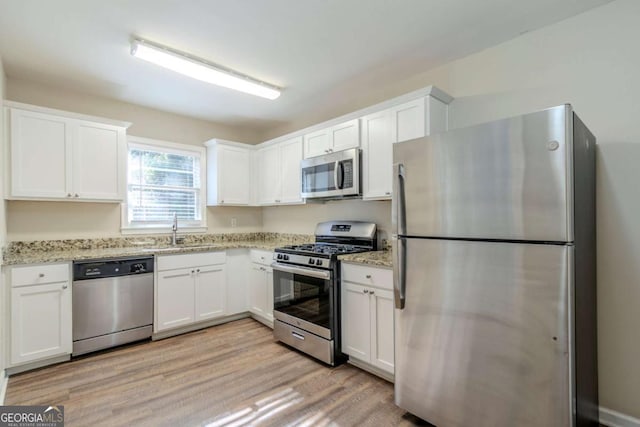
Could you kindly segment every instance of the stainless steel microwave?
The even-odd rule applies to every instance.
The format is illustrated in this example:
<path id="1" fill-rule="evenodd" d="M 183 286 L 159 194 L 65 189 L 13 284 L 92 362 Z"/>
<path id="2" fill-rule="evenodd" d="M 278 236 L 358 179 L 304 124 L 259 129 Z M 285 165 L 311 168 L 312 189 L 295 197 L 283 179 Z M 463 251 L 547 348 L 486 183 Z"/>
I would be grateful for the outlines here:
<path id="1" fill-rule="evenodd" d="M 352 197 L 361 196 L 361 149 L 354 148 L 306 159 L 301 162 L 302 187 L 301 194 L 303 198 L 331 198 Z"/>

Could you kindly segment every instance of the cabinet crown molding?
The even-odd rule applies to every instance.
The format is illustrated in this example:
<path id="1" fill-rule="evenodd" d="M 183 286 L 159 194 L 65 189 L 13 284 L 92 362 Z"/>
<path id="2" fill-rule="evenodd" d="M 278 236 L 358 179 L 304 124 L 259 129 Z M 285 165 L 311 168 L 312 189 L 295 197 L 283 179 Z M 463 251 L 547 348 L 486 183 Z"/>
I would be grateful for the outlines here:
<path id="1" fill-rule="evenodd" d="M 88 115 L 62 110 L 39 106 L 7 100 L 3 103 L 6 108 L 13 108 L 35 112 L 55 115 L 68 118 L 96 122 L 109 125 L 128 128 L 133 124 L 130 122 L 117 120 L 96 116 Z"/>

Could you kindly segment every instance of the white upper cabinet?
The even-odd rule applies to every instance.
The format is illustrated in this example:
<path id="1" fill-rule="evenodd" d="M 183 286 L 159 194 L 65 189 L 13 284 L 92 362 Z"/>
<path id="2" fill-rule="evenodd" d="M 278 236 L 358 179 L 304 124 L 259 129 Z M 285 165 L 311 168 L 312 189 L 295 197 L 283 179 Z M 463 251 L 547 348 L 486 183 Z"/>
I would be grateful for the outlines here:
<path id="1" fill-rule="evenodd" d="M 119 201 L 124 200 L 126 171 L 126 123 L 109 121 L 105 119 L 105 123 L 84 119 L 85 116 L 21 104 L 7 103 L 10 127 L 9 133 L 11 173 L 9 197 L 17 199 L 54 200 Z"/>
<path id="2" fill-rule="evenodd" d="M 261 148 L 257 151 L 258 187 L 258 204 L 263 205 L 296 204 L 303 203 L 301 196 L 301 176 L 300 163 L 303 157 L 303 150 L 302 137 L 297 137 Z"/>
<path id="3" fill-rule="evenodd" d="M 304 135 L 304 157 L 308 158 L 336 151 L 340 151 L 360 146 L 360 131 L 358 118 L 346 122 Z"/>
<path id="4" fill-rule="evenodd" d="M 392 173 L 393 153 L 392 144 L 422 137 L 447 130 L 447 104 L 434 97 L 429 95 L 362 117 L 363 179 L 363 198 L 376 200 L 392 198 Z"/>
<path id="5" fill-rule="evenodd" d="M 363 170 L 363 197 L 371 199 L 383 198 L 387 198 L 391 197 L 392 170 L 392 160 L 393 152 L 392 147 L 393 133 L 391 123 L 391 118 L 392 114 L 391 110 L 387 109 L 361 118 L 362 126 L 362 146 L 363 150 L 362 154 Z"/>
<path id="6" fill-rule="evenodd" d="M 252 174 L 251 169 L 253 148 L 244 144 L 240 144 L 219 140 L 212 140 L 205 143 L 207 150 L 207 205 L 211 206 L 222 205 L 251 205 L 251 190 Z"/>

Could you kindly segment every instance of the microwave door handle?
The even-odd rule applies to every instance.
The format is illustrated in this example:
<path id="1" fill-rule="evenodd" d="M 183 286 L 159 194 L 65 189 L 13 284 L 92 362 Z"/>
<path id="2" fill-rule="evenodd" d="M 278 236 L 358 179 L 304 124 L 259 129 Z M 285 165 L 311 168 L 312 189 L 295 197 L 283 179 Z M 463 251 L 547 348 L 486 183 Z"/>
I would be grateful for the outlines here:
<path id="1" fill-rule="evenodd" d="M 337 162 L 337 164 L 339 171 L 338 175 L 337 173 L 338 179 L 338 181 L 337 185 L 338 189 L 343 189 L 344 187 L 344 165 L 342 161 Z"/>
<path id="2" fill-rule="evenodd" d="M 335 189 L 340 189 L 340 187 L 338 183 L 338 170 L 340 162 L 341 161 L 336 161 L 334 165 L 334 183 Z"/>

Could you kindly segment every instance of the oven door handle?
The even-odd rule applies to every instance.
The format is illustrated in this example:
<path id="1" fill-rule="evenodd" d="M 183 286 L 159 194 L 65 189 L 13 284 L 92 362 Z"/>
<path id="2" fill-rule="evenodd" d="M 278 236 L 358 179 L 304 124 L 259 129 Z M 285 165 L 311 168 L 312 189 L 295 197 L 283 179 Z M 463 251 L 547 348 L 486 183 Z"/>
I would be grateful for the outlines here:
<path id="1" fill-rule="evenodd" d="M 294 274 L 298 274 L 311 277 L 327 280 L 331 280 L 331 272 L 329 271 L 319 270 L 301 267 L 296 267 L 288 265 L 284 265 L 280 263 L 275 262 L 270 265 L 275 270 Z"/>

